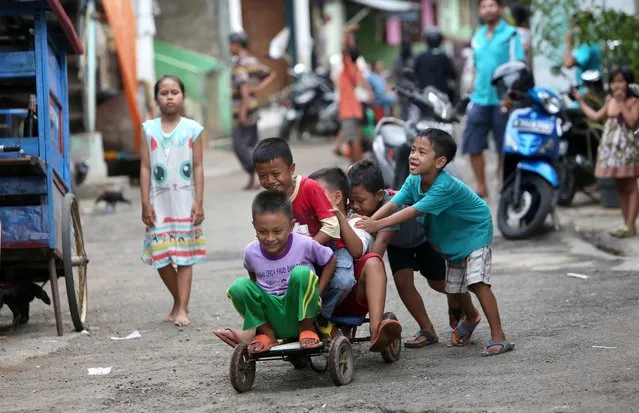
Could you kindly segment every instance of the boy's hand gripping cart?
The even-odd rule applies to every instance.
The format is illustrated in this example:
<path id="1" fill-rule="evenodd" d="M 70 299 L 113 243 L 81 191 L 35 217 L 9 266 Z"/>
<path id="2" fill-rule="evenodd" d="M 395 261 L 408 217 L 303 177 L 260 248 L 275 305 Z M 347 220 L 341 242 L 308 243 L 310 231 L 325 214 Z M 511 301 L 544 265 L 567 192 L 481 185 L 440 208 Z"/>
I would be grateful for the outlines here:
<path id="1" fill-rule="evenodd" d="M 295 341 L 281 344 L 273 347 L 268 351 L 257 354 L 249 354 L 247 344 L 238 344 L 233 351 L 230 366 L 230 381 L 236 391 L 242 393 L 251 389 L 255 378 L 256 366 L 256 361 L 281 360 L 288 361 L 297 369 L 302 369 L 310 365 L 315 372 L 322 373 L 328 370 L 331 379 L 336 386 L 347 385 L 352 381 L 355 364 L 353 350 L 351 343 L 368 342 L 372 337 L 356 337 L 357 328 L 370 321 L 366 318 L 354 317 L 335 317 L 331 320 L 336 327 L 349 332 L 348 336 L 340 336 L 322 341 L 321 346 L 311 349 L 301 349 L 299 343 Z M 401 352 L 401 336 L 380 353 L 385 362 L 392 363 L 399 360 Z M 383 319 L 397 319 L 393 313 L 389 312 L 384 314 Z M 323 363 L 316 360 L 324 359 Z"/>
<path id="2" fill-rule="evenodd" d="M 24 101 L 24 109 L 29 95 L 36 95 L 38 127 L 33 137 L 17 133 L 0 136 L 0 280 L 25 279 L 35 282 L 50 282 L 58 336 L 63 334 L 63 328 L 57 278 L 64 277 L 72 322 L 75 329 L 80 332 L 84 327 L 87 309 L 87 293 L 86 272 L 88 261 L 85 249 L 77 201 L 71 191 L 70 151 L 67 70 L 67 53 L 82 54 L 82 46 L 59 0 L 5 1 L 0 4 L 0 23 L 12 32 L 11 41 L 0 41 L 0 96 L 15 102 Z"/>

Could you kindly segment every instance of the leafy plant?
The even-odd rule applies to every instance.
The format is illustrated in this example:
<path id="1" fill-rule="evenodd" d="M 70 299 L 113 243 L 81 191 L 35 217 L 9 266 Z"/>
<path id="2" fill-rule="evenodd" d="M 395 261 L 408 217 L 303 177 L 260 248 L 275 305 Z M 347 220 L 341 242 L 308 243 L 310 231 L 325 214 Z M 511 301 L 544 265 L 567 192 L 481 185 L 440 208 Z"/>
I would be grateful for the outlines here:
<path id="1" fill-rule="evenodd" d="M 535 53 L 542 54 L 554 62 L 561 63 L 564 44 L 565 34 L 573 20 L 576 28 L 573 45 L 577 45 L 583 42 L 596 42 L 600 47 L 602 55 L 604 70 L 619 65 L 629 65 L 637 76 L 639 75 L 639 17 L 616 10 L 610 9 L 593 0 L 532 0 L 533 16 L 531 29 L 535 35 L 535 41 L 533 45 Z"/>

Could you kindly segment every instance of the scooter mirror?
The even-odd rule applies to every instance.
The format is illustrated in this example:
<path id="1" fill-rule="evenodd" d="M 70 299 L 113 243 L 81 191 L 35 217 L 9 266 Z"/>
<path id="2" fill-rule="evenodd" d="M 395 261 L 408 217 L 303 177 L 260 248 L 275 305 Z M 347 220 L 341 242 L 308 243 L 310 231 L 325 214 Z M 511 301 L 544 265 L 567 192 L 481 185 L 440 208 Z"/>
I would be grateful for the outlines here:
<path id="1" fill-rule="evenodd" d="M 286 51 L 288 47 L 290 34 L 289 29 L 285 27 L 272 39 L 269 45 L 269 49 L 268 56 L 273 59 L 277 60 L 282 58 L 286 55 Z"/>

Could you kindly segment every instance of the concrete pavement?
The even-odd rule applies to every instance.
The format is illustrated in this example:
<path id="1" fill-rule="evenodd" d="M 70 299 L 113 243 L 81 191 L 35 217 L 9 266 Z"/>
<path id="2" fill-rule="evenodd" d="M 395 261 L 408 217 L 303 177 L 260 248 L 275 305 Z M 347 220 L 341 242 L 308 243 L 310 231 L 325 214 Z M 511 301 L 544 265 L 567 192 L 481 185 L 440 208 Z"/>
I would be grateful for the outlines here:
<path id="1" fill-rule="evenodd" d="M 82 215 L 86 246 L 89 254 L 89 335 L 73 333 L 58 339 L 50 308 L 37 301 L 32 307 L 32 321 L 0 343 L 0 412 L 124 411 L 270 411 L 375 412 L 564 412 L 639 411 L 639 348 L 635 345 L 639 292 L 635 258 L 614 256 L 598 250 L 567 227 L 561 232 L 550 231 L 526 241 L 507 242 L 495 232 L 493 280 L 506 334 L 517 343 L 516 351 L 499 357 L 480 358 L 481 345 L 488 337 L 488 327 L 483 320 L 473 336 L 474 344 L 460 348 L 447 348 L 448 322 L 444 297 L 430 290 L 420 276 L 415 277 L 442 343 L 418 350 L 403 349 L 401 361 L 392 365 L 383 364 L 379 355 L 368 353 L 365 346 L 356 346 L 355 382 L 336 389 L 326 374 L 319 375 L 310 370 L 296 370 L 284 362 L 259 363 L 253 391 L 238 396 L 229 384 L 228 371 L 231 349 L 212 337 L 212 328 L 240 326 L 240 320 L 223 291 L 237 277 L 246 276 L 241 263 L 243 248 L 254 236 L 250 222 L 250 202 L 255 193 L 240 190 L 245 178 L 231 153 L 214 150 L 206 155 L 207 170 L 204 232 L 207 238 L 208 262 L 195 268 L 191 308 L 192 326 L 181 330 L 160 321 L 171 305 L 167 292 L 155 272 L 139 263 L 144 228 L 140 220 L 138 190 L 126 189 L 135 204 L 118 208 L 115 214 L 89 213 Z M 305 174 L 327 165 L 343 165 L 343 161 L 332 156 L 328 144 L 295 145 L 294 156 L 299 172 Z M 388 286 L 387 310 L 396 312 L 404 327 L 405 339 L 418 329 L 400 302 L 392 280 Z M 136 328 L 143 335 L 139 340 L 113 341 L 110 336 L 124 336 Z M 107 376 L 88 376 L 89 367 L 113 367 Z M 4 308 L 0 315 L 0 324 L 9 324 L 11 315 Z M 466 162 L 460 158 L 457 167 L 468 177 Z M 70 330 L 68 311 L 63 304 L 66 331 Z M 566 273 L 587 275 L 587 279 L 566 277 Z M 91 208 L 91 200 L 81 204 L 81 208 Z M 560 211 L 562 223 L 569 218 Z"/>

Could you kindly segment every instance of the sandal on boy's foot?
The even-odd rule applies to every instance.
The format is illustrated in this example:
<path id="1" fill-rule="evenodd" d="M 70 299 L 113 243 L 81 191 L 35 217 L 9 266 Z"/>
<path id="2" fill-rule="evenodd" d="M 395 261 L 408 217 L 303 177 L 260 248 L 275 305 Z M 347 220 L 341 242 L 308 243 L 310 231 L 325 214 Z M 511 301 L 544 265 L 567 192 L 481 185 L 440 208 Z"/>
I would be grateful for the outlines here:
<path id="1" fill-rule="evenodd" d="M 401 336 L 402 328 L 400 323 L 396 320 L 388 319 L 384 319 L 379 325 L 376 336 L 375 340 L 371 341 L 371 344 L 369 350 L 371 352 L 380 352 L 387 348 L 395 339 Z"/>
<path id="2" fill-rule="evenodd" d="M 258 354 L 266 352 L 272 348 L 273 346 L 277 344 L 277 340 L 273 341 L 265 334 L 258 334 L 252 342 L 248 345 L 249 349 L 248 348 L 249 354 Z M 251 349 L 260 344 L 262 347 L 256 351 Z"/>
<path id="3" fill-rule="evenodd" d="M 332 339 L 340 335 L 342 335 L 342 333 L 340 329 L 334 326 L 334 324 L 329 321 L 326 326 L 322 326 L 318 323 L 316 322 L 315 324 L 319 335 L 323 337 Z"/>
<path id="4" fill-rule="evenodd" d="M 505 353 L 514 350 L 515 344 L 511 342 L 505 341 L 487 341 L 481 355 L 483 357 L 493 356 Z M 499 350 L 495 351 L 490 351 L 490 347 L 500 346 Z"/>
<path id="5" fill-rule="evenodd" d="M 631 231 L 628 227 L 624 225 L 623 227 L 616 229 L 616 230 L 609 233 L 610 236 L 618 238 L 626 238 L 633 237 L 637 234 L 635 232 Z"/>
<path id="6" fill-rule="evenodd" d="M 221 330 L 213 330 L 213 334 L 219 338 L 219 339 L 233 348 L 237 346 L 241 342 L 241 338 L 239 336 L 235 331 L 230 328 L 225 328 Z M 227 331 L 230 335 L 230 337 L 226 333 Z"/>
<path id="7" fill-rule="evenodd" d="M 465 316 L 460 320 L 453 332 L 451 336 L 451 341 L 453 346 L 464 346 L 468 344 L 473 333 L 478 324 L 480 323 L 481 319 L 479 313 L 475 322 L 469 326 L 464 326 Z"/>
<path id="8" fill-rule="evenodd" d="M 426 330 L 419 330 L 414 337 L 410 340 L 404 343 L 405 348 L 419 348 L 438 343 L 439 341 L 438 337 Z M 417 341 L 422 336 L 425 340 L 421 341 Z"/>
<path id="9" fill-rule="evenodd" d="M 459 322 L 463 317 L 463 310 L 460 308 L 449 308 L 448 312 L 449 316 L 449 321 L 451 329 L 454 330 L 457 326 Z"/>
<path id="10" fill-rule="evenodd" d="M 305 350 L 319 347 L 323 344 L 322 343 L 319 338 L 318 334 L 311 330 L 305 330 L 300 332 L 299 336 L 300 348 Z M 316 342 L 312 344 L 311 345 L 303 346 L 302 345 L 301 340 L 312 340 Z"/>

